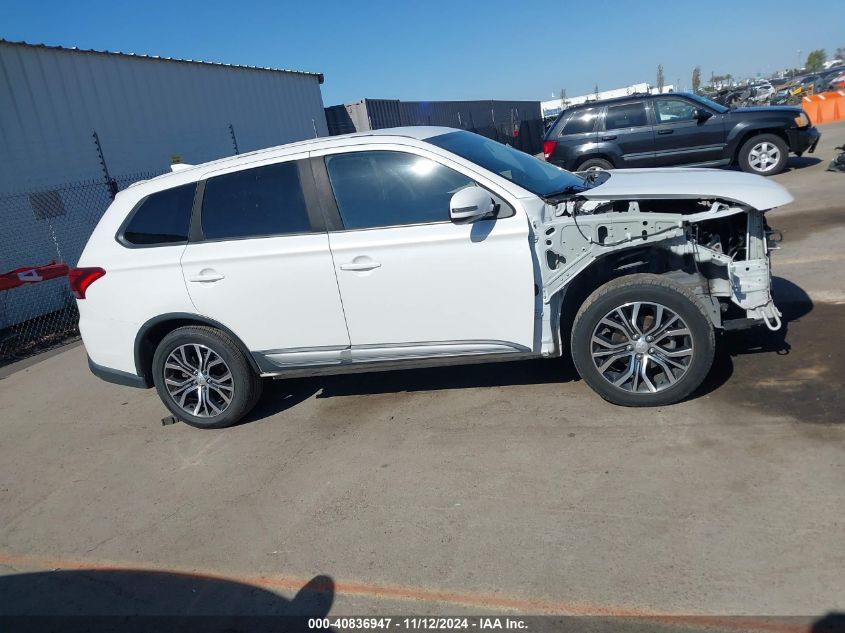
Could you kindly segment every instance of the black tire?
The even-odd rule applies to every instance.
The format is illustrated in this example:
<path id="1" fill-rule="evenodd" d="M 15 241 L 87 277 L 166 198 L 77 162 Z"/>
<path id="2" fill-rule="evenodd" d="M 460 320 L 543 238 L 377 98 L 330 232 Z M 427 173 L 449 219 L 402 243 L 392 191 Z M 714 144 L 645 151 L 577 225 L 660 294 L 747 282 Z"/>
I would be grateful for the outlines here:
<path id="1" fill-rule="evenodd" d="M 760 175 L 767 176 L 778 174 L 784 170 L 788 157 L 789 150 L 787 145 L 783 138 L 775 134 L 761 134 L 752 137 L 745 142 L 740 149 L 738 157 L 738 161 L 741 169 L 747 172 Z M 764 144 L 768 144 L 775 147 L 778 153 L 777 158 L 774 162 L 767 163 L 760 168 L 756 168 L 752 163 L 751 154 L 753 150 Z"/>
<path id="2" fill-rule="evenodd" d="M 238 423 L 258 402 L 262 389 L 262 380 L 250 365 L 243 352 L 229 335 L 215 328 L 203 326 L 187 326 L 176 329 L 165 336 L 156 349 L 153 357 L 152 368 L 154 384 L 161 400 L 177 419 L 197 428 L 216 429 L 228 427 Z M 207 358 L 209 349 L 222 360 L 231 375 L 231 380 L 227 382 L 233 390 L 228 405 L 221 398 L 220 393 L 228 393 L 229 387 L 222 387 L 225 391 L 217 390 L 214 395 L 217 404 L 221 409 L 221 413 L 213 413 L 213 406 L 206 406 L 204 410 L 210 415 L 196 415 L 182 407 L 168 390 L 165 380 L 165 370 L 172 380 L 190 379 L 189 372 L 173 369 L 172 362 L 166 369 L 165 364 L 172 351 L 187 345 L 184 350 L 188 355 L 188 368 L 195 362 L 196 356 L 191 356 L 194 346 L 198 345 Z M 184 400 L 189 406 L 197 396 L 195 391 Z M 211 394 L 212 387 L 206 387 L 205 392 Z M 212 370 L 207 370 L 207 375 L 212 378 Z"/>
<path id="3" fill-rule="evenodd" d="M 711 367 L 715 350 L 715 334 L 711 321 L 704 308 L 689 289 L 658 275 L 648 274 L 634 274 L 615 279 L 598 288 L 583 303 L 575 318 L 571 338 L 571 353 L 576 369 L 585 382 L 605 400 L 622 406 L 663 406 L 683 400 L 703 382 Z M 633 389 L 643 389 L 656 384 L 658 391 L 637 392 L 613 385 L 610 379 L 600 372 L 597 363 L 605 360 L 594 360 L 594 349 L 601 351 L 602 347 L 593 342 L 593 336 L 603 319 L 620 306 L 627 306 L 634 302 L 645 302 L 648 306 L 643 313 L 652 310 L 652 323 L 656 312 L 655 303 L 671 311 L 686 324 L 689 335 L 681 338 L 691 343 L 692 354 L 682 374 L 671 365 L 670 370 L 676 382 L 672 383 L 651 356 L 656 355 L 666 360 L 662 352 L 674 352 L 675 348 L 658 347 L 669 343 L 639 344 L 659 346 L 646 349 L 636 359 L 647 366 L 643 373 L 654 372 L 649 381 L 640 385 L 633 383 Z M 624 365 L 625 361 L 635 363 L 636 347 L 631 353 L 628 346 L 620 354 L 627 355 L 618 361 L 620 369 L 618 374 L 613 374 L 613 369 L 605 371 L 613 377 L 619 377 L 629 365 Z M 647 330 L 645 319 L 641 330 Z M 625 344 L 629 341 L 620 337 Z"/>
<path id="4" fill-rule="evenodd" d="M 598 158 L 590 158 L 580 163 L 575 171 L 600 170 L 609 170 L 614 168 L 613 164 L 604 159 Z"/>

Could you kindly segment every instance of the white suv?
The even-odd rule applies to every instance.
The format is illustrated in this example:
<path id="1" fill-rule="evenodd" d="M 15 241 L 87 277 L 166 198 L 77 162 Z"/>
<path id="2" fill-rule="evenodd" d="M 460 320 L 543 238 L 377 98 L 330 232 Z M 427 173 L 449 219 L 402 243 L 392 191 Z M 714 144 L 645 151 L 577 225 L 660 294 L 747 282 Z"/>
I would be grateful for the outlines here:
<path id="1" fill-rule="evenodd" d="M 69 279 L 79 304 L 81 332 L 94 374 L 125 386 L 154 387 L 176 418 L 199 427 L 227 427 L 244 417 L 260 397 L 262 379 L 562 355 L 569 348 L 583 379 L 606 400 L 623 405 L 663 405 L 683 399 L 701 384 L 712 363 L 716 329 L 762 322 L 775 329 L 781 324 L 770 294 L 767 228 L 761 212 L 792 200 L 782 187 L 761 177 L 728 171 L 669 169 L 571 173 L 484 137 L 448 128 L 415 127 L 312 140 L 179 169 L 121 191 L 96 228 Z"/>

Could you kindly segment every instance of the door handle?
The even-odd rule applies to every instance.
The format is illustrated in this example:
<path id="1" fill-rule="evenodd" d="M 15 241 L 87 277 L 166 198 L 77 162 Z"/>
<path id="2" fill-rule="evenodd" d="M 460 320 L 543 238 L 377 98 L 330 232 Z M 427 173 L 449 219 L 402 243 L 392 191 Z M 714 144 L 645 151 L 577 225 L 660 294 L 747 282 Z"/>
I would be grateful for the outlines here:
<path id="1" fill-rule="evenodd" d="M 365 261 L 354 261 L 349 263 L 341 264 L 339 269 L 346 271 L 367 271 L 372 270 L 381 266 L 380 263 L 368 259 Z"/>
<path id="2" fill-rule="evenodd" d="M 672 129 L 661 129 L 663 130 L 658 130 L 658 134 L 662 135 L 671 134 L 675 131 Z"/>
<path id="3" fill-rule="evenodd" d="M 617 135 L 605 135 L 607 136 L 602 136 L 602 140 L 613 140 L 617 138 Z"/>
<path id="4" fill-rule="evenodd" d="M 187 277 L 188 281 L 199 283 L 205 283 L 218 281 L 224 279 L 225 275 L 212 270 L 202 270 L 199 274 L 190 276 Z"/>

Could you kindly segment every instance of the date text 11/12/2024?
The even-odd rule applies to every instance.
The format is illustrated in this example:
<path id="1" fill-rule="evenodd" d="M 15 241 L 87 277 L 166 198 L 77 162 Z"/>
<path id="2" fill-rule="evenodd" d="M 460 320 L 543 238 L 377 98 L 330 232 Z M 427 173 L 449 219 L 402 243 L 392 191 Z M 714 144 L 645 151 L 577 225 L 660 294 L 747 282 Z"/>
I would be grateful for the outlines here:
<path id="1" fill-rule="evenodd" d="M 480 617 L 476 618 L 416 617 L 397 618 L 383 617 L 336 617 L 332 618 L 309 618 L 308 623 L 308 628 L 314 630 L 328 629 L 345 630 L 386 630 L 390 629 L 411 630 L 459 630 L 463 629 L 494 630 L 521 630 L 527 628 L 526 623 L 518 618 Z"/>

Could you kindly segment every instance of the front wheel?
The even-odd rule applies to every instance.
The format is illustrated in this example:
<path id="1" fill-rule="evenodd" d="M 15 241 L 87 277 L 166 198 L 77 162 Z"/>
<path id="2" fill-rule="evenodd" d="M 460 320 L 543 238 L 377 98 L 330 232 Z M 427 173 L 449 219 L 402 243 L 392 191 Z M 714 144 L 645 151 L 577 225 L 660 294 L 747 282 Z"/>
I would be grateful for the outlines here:
<path id="1" fill-rule="evenodd" d="M 154 383 L 161 399 L 175 417 L 192 426 L 203 428 L 223 428 L 237 424 L 254 406 L 260 397 L 262 385 L 260 376 L 254 371 L 236 343 L 225 333 L 217 329 L 204 326 L 187 326 L 176 329 L 165 336 L 155 351 L 152 366 Z"/>
<path id="2" fill-rule="evenodd" d="M 753 137 L 744 143 L 739 152 L 739 165 L 743 171 L 766 176 L 778 174 L 785 168 L 788 156 L 788 148 L 785 141 L 779 136 L 772 134 L 762 134 Z"/>
<path id="3" fill-rule="evenodd" d="M 702 383 L 712 364 L 715 348 L 715 333 L 709 317 L 691 291 L 659 275 L 635 274 L 616 279 L 601 286 L 587 298 L 576 316 L 572 331 L 571 350 L 574 363 L 581 377 L 604 399 L 623 406 L 659 406 L 675 403 L 686 397 Z"/>

